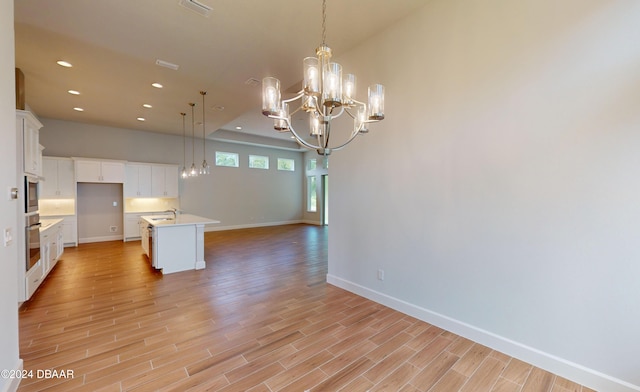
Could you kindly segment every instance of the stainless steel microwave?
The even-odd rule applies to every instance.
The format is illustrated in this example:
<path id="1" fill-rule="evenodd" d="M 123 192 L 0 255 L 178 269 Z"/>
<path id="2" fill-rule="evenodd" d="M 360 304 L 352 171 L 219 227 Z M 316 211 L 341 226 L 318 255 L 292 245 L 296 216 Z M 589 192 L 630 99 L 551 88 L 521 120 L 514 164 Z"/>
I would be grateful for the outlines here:
<path id="1" fill-rule="evenodd" d="M 38 178 L 30 176 L 25 176 L 25 213 L 36 212 L 39 210 L 38 204 Z"/>

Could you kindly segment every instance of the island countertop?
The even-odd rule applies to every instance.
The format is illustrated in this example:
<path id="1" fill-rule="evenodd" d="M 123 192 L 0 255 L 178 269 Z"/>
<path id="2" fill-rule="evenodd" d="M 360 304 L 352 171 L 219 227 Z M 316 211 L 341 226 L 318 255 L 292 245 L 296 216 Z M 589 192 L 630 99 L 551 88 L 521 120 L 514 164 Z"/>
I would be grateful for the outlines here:
<path id="1" fill-rule="evenodd" d="M 178 213 L 174 219 L 173 215 L 149 215 L 141 216 L 142 219 L 151 225 L 156 227 L 169 226 L 201 225 L 221 223 L 220 221 L 195 215 Z"/>

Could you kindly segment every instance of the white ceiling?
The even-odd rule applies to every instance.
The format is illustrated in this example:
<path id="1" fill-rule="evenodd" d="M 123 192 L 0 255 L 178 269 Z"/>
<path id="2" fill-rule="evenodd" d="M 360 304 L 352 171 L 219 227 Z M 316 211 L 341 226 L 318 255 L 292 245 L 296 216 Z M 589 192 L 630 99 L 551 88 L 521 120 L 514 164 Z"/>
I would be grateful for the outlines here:
<path id="1" fill-rule="evenodd" d="M 192 129 L 189 102 L 195 102 L 195 122 L 200 125 L 202 117 L 202 98 L 198 91 L 206 90 L 206 135 L 221 129 L 237 132 L 234 126 L 243 126 L 240 132 L 271 137 L 288 138 L 287 134 L 277 134 L 272 127 L 272 121 L 260 115 L 260 86 L 248 86 L 244 82 L 251 77 L 260 80 L 267 75 L 281 79 L 283 90 L 295 85 L 301 80 L 302 58 L 313 55 L 322 38 L 321 0 L 198 0 L 214 10 L 207 18 L 179 5 L 179 0 L 115 0 L 101 1 L 79 0 L 50 1 L 36 0 L 15 0 L 16 65 L 25 75 L 27 105 L 40 117 L 182 135 L 181 112 L 187 112 L 187 133 Z M 339 55 L 425 4 L 426 0 L 327 0 L 327 44 Z M 155 65 L 157 58 L 180 66 L 177 71 Z M 72 69 L 56 65 L 56 60 L 65 60 L 73 64 Z M 164 89 L 152 88 L 153 81 L 163 83 Z M 79 97 L 66 92 L 71 89 L 80 91 Z M 142 108 L 143 102 L 153 105 L 152 109 Z M 196 125 L 196 135 L 202 135 L 202 128 Z M 73 111 L 74 107 L 84 107 L 84 112 Z M 146 121 L 137 121 L 136 117 L 144 117 Z"/>

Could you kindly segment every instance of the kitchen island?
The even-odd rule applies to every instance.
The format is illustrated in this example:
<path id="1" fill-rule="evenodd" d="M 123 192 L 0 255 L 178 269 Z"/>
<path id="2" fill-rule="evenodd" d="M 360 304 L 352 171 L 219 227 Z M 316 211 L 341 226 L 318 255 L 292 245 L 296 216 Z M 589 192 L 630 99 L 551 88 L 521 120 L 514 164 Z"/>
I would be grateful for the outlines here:
<path id="1" fill-rule="evenodd" d="M 219 221 L 190 214 L 183 214 L 179 213 L 170 215 L 155 215 L 141 216 L 142 222 L 146 223 L 146 229 L 141 229 L 142 245 L 153 267 L 161 270 L 165 274 L 189 270 L 205 269 L 206 265 L 204 257 L 204 225 L 221 223 Z"/>

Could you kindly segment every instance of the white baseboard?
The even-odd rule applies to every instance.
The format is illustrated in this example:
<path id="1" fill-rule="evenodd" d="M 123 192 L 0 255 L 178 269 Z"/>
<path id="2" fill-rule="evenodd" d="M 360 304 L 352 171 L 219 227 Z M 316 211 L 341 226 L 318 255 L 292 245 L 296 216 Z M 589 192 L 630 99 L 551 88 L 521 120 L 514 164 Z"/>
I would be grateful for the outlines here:
<path id="1" fill-rule="evenodd" d="M 623 392 L 640 391 L 640 387 L 616 378 L 539 350 L 449 317 L 415 305 L 332 275 L 327 274 L 327 283 L 331 284 L 426 322 L 461 336 L 528 363 L 598 391 L 607 392 Z"/>
<path id="2" fill-rule="evenodd" d="M 263 223 L 248 224 L 238 225 L 222 226 L 216 225 L 209 225 L 205 226 L 205 232 L 214 231 L 220 231 L 241 229 L 263 227 L 276 226 L 285 225 L 307 223 L 301 220 L 294 220 L 292 221 L 271 222 Z"/>
<path id="3" fill-rule="evenodd" d="M 121 240 L 123 240 L 123 235 L 114 235 L 112 236 L 105 236 L 91 237 L 79 238 L 79 243 L 82 244 L 86 243 L 103 242 Z"/>
<path id="4" fill-rule="evenodd" d="M 19 378 L 12 378 L 8 383 L 4 385 L 2 392 L 16 392 L 18 388 L 21 381 L 21 379 Z M 20 358 L 14 370 L 18 372 L 23 370 L 23 360 L 21 359 Z"/>

